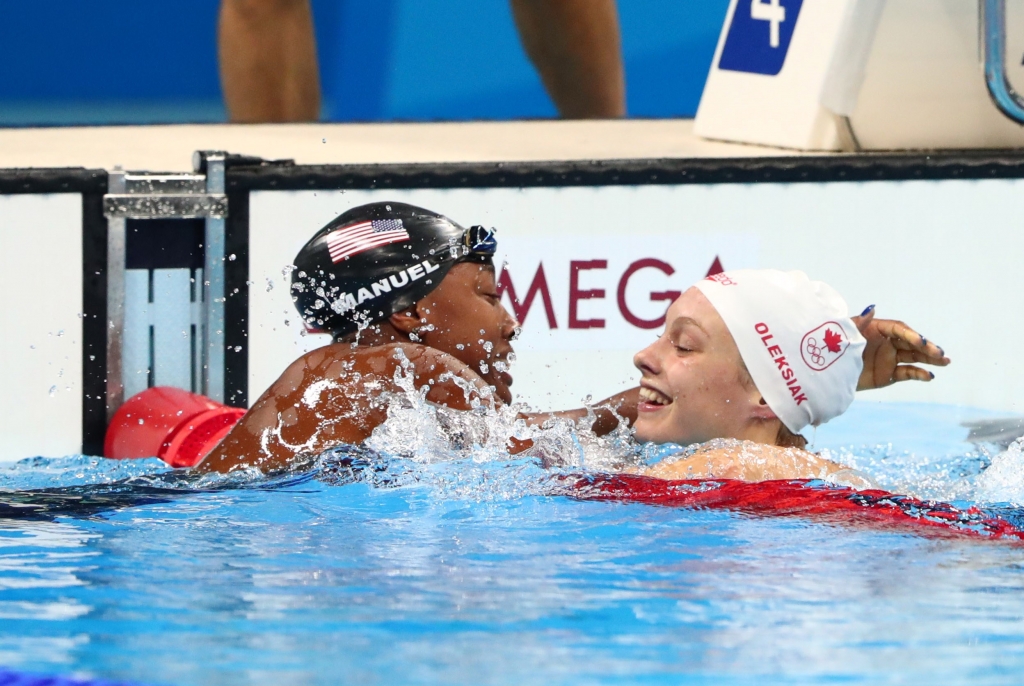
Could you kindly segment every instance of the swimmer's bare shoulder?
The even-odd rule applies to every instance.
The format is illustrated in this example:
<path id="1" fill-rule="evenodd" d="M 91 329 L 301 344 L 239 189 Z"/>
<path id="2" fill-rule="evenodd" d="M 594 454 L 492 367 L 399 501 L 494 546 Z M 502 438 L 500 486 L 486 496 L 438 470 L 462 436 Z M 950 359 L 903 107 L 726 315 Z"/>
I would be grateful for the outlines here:
<path id="1" fill-rule="evenodd" d="M 414 388 L 429 387 L 426 400 L 458 409 L 470 409 L 466 388 L 486 396 L 489 390 L 483 380 L 464 363 L 436 349 L 413 343 L 398 343 L 368 347 L 354 347 L 346 342 L 320 348 L 304 355 L 290 365 L 200 466 L 201 470 L 225 472 L 240 466 L 253 466 L 265 471 L 280 470 L 299 455 L 315 455 L 340 444 L 359 444 L 388 417 L 386 394 L 402 391 L 396 383 L 396 371 L 403 375 L 411 372 Z"/>
<path id="2" fill-rule="evenodd" d="M 725 447 L 713 447 L 701 450 L 691 456 L 677 460 L 666 460 L 643 470 L 643 474 L 669 480 L 700 479 L 711 478 L 736 479 L 751 482 L 784 479 L 824 479 L 848 468 L 805 450 L 794 447 L 783 447 L 744 441 Z"/>

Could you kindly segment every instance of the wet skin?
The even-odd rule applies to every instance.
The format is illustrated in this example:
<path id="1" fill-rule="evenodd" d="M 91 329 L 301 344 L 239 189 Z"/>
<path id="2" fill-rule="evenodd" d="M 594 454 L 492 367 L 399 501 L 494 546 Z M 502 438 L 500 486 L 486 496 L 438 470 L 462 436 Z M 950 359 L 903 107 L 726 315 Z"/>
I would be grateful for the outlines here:
<path id="1" fill-rule="evenodd" d="M 386 403 L 381 394 L 400 391 L 393 380 L 401 365 L 400 354 L 407 358 L 416 389 L 428 386 L 426 400 L 460 410 L 469 410 L 471 399 L 463 388 L 468 385 L 481 401 L 504 404 L 512 401 L 512 376 L 501 367 L 507 365 L 518 323 L 500 303 L 493 266 L 474 263 L 460 263 L 453 266 L 442 282 L 410 311 L 399 313 L 348 340 L 313 350 L 292 363 L 199 467 L 206 471 L 226 471 L 245 464 L 269 471 L 284 468 L 299 455 L 315 455 L 340 444 L 361 444 L 386 418 Z M 605 401 L 630 420 L 635 417 L 636 388 Z M 529 421 L 537 424 L 555 415 L 576 420 L 586 416 L 586 409 L 523 416 Z M 600 434 L 615 429 L 619 421 L 607 410 L 599 412 L 593 429 Z M 528 447 L 528 442 L 513 441 L 509 448 L 515 453 Z"/>

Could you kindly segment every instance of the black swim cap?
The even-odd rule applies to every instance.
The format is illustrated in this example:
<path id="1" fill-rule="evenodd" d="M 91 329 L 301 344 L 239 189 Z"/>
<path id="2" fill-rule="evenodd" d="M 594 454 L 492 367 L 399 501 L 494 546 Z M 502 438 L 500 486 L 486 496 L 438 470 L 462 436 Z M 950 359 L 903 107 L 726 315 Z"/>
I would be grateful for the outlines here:
<path id="1" fill-rule="evenodd" d="M 309 329 L 328 331 L 338 338 L 410 307 L 437 286 L 455 263 L 466 260 L 488 262 L 497 248 L 492 231 L 476 225 L 467 230 L 440 214 L 400 202 L 380 202 L 360 206 L 343 213 L 317 232 L 296 256 L 292 273 L 292 294 L 294 303 Z"/>

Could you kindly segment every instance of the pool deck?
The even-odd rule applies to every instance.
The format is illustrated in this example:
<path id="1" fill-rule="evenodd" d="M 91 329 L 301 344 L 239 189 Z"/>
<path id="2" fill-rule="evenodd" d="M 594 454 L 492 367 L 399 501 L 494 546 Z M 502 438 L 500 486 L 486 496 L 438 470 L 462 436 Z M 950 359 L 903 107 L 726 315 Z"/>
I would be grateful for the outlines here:
<path id="1" fill-rule="evenodd" d="M 610 159 L 775 157 L 818 154 L 778 148 L 705 140 L 693 134 L 693 119 L 671 120 L 622 120 L 414 123 L 374 124 L 241 124 L 122 126 L 0 129 L 0 168 L 34 168 L 75 167 L 161 171 L 191 171 L 191 151 L 212 149 L 260 156 L 269 159 L 290 158 L 301 164 L 432 163 Z"/>

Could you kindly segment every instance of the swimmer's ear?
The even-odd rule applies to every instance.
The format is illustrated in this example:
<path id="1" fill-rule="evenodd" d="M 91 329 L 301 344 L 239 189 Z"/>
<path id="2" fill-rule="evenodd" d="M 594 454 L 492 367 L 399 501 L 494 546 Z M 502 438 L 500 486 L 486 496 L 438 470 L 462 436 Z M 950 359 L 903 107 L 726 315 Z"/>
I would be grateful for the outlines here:
<path id="1" fill-rule="evenodd" d="M 408 335 L 422 325 L 420 319 L 413 310 L 407 310 L 393 314 L 389 317 L 389 321 L 395 329 Z"/>

